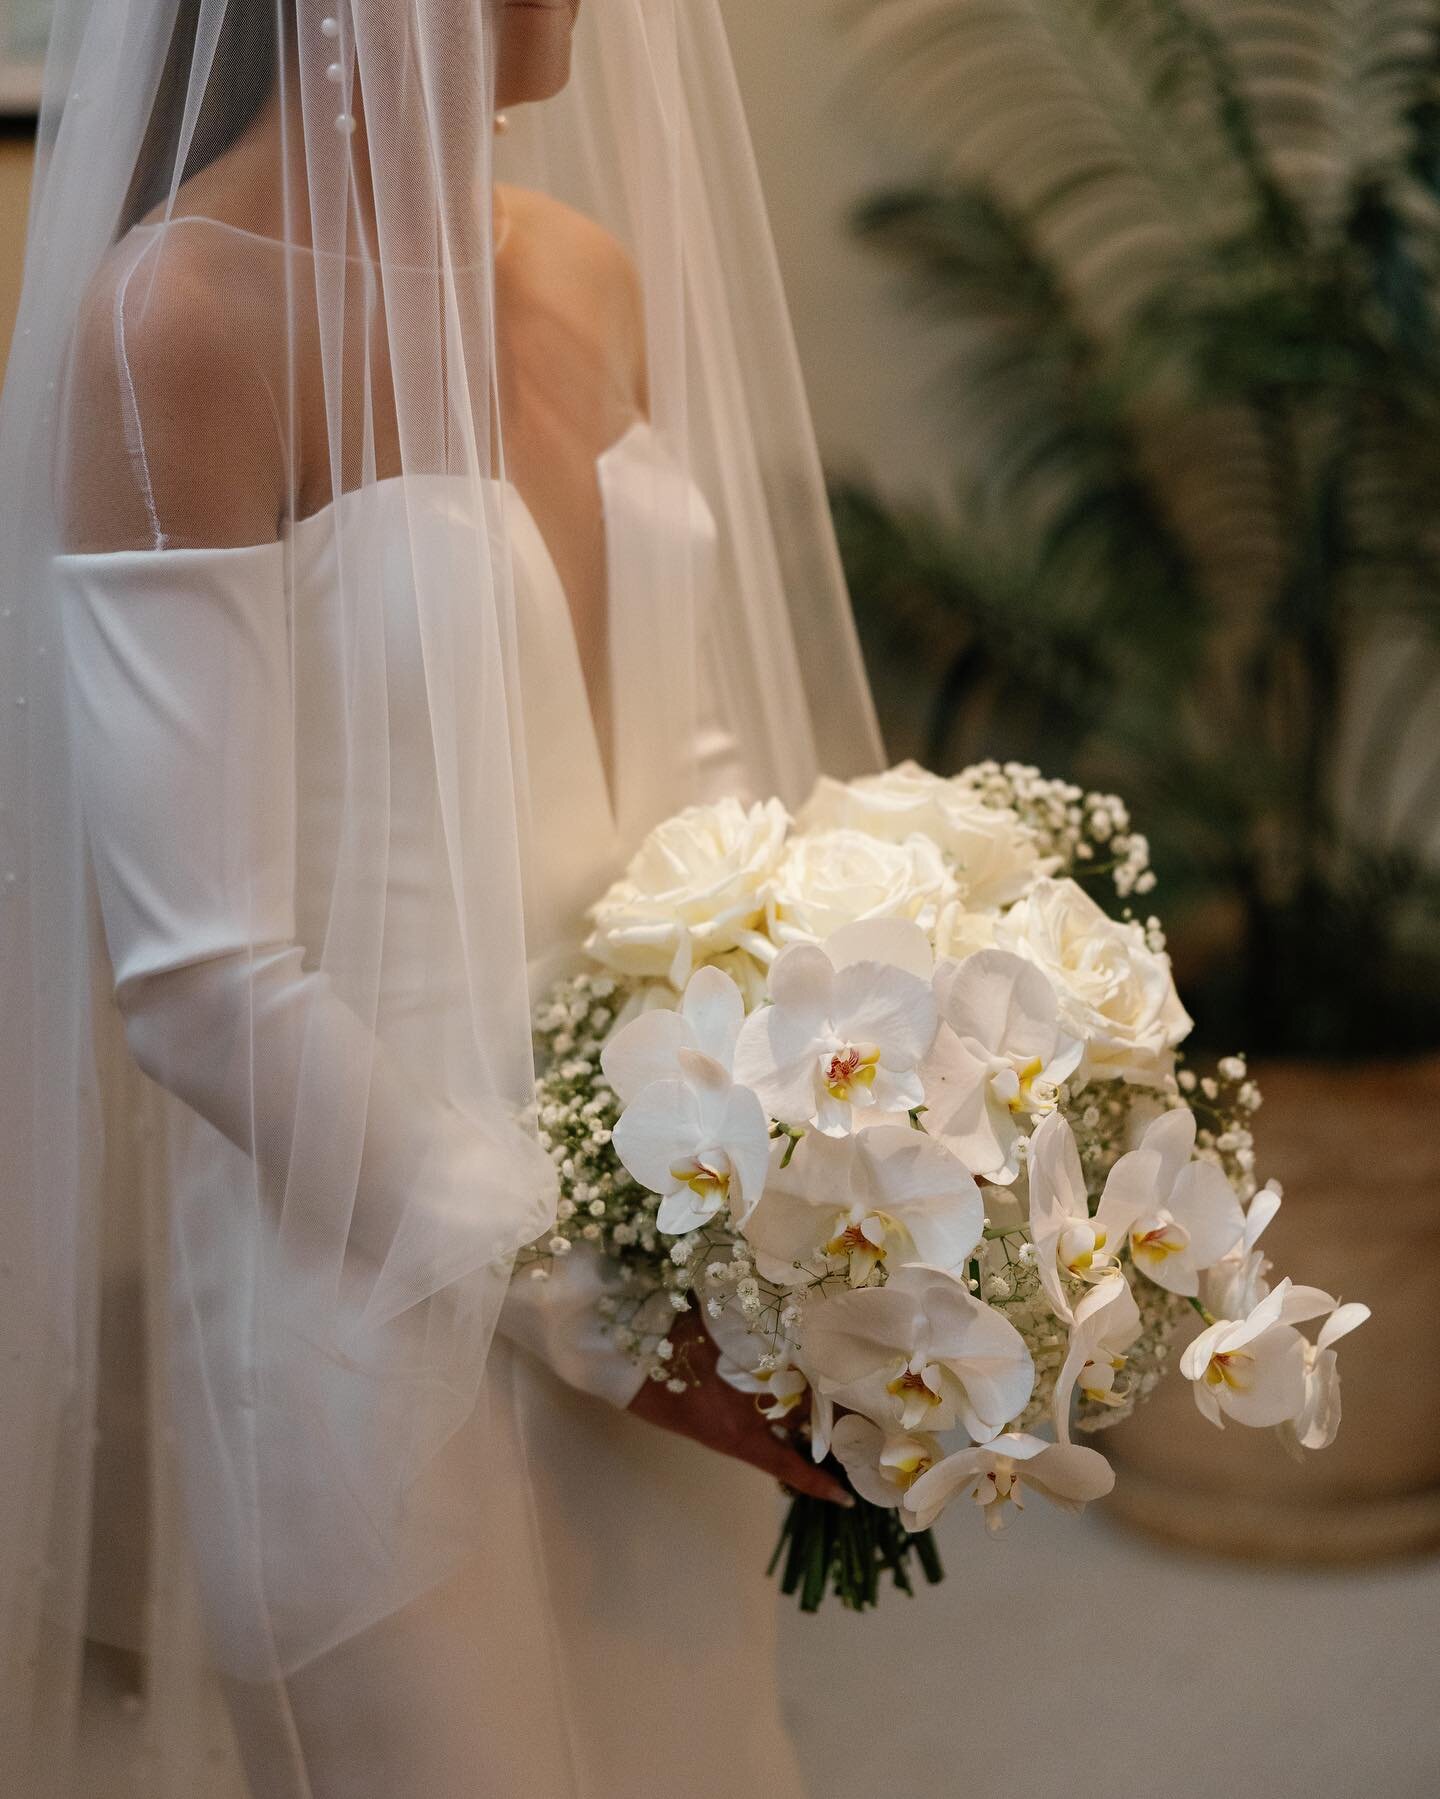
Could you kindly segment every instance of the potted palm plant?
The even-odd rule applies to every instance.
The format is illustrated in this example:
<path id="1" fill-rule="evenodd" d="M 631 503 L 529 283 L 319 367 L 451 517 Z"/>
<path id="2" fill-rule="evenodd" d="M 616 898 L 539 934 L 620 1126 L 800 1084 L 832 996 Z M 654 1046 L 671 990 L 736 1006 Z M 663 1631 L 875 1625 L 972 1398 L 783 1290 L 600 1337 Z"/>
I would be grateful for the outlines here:
<path id="1" fill-rule="evenodd" d="M 857 227 L 936 319 L 946 353 L 956 452 L 952 505 L 899 504 L 858 479 L 836 483 L 835 515 L 864 626 L 876 654 L 938 671 L 924 696 L 923 755 L 934 767 L 988 753 L 1032 759 L 1127 793 L 1152 837 L 1203 1046 L 1246 1049 L 1269 1064 L 1271 1101 L 1257 1128 L 1262 1163 L 1293 1174 L 1290 1231 L 1342 1240 L 1351 1282 L 1357 1237 L 1373 1245 L 1370 1297 L 1388 1300 L 1370 1338 L 1372 1432 L 1352 1435 L 1347 1468 L 1332 1464 L 1330 1554 L 1440 1535 L 1440 1432 L 1435 1411 L 1400 1452 L 1381 1366 L 1404 1351 L 1403 1282 L 1440 1272 L 1440 1152 L 1428 1140 L 1440 1075 L 1440 693 L 1440 0 L 1376 0 L 1366 8 L 1298 0 L 860 0 L 850 27 L 888 112 L 912 120 L 928 159 L 922 180 L 866 200 Z M 1266 1462 L 1247 1482 L 1267 1497 L 1237 1539 L 1233 1494 L 1218 1525 L 1204 1494 L 1179 1518 L 1188 1470 L 1155 1464 L 1149 1512 L 1194 1539 L 1263 1548 L 1288 1536 L 1283 1476 Z M 1126 1452 L 1146 1465 L 1170 1425 L 1154 1414 Z M 1440 1370 L 1417 1400 L 1440 1407 Z"/>

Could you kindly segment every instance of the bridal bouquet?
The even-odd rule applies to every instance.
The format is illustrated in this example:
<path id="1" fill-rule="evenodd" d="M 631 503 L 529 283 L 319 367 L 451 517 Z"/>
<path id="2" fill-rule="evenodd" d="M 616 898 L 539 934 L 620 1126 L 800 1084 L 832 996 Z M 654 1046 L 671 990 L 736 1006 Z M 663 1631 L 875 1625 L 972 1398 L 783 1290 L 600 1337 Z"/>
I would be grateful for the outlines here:
<path id="1" fill-rule="evenodd" d="M 622 880 L 595 906 L 586 969 L 554 990 L 539 1010 L 539 1121 L 564 1191 L 556 1232 L 528 1255 L 533 1279 L 585 1241 L 614 1258 L 616 1280 L 601 1305 L 617 1343 L 678 1390 L 689 1378 L 669 1333 L 678 1315 L 698 1306 L 721 1353 L 720 1372 L 776 1421 L 800 1422 L 818 1461 L 834 1457 L 858 1500 L 852 1510 L 797 1497 L 777 1549 L 786 1588 L 812 1610 L 831 1587 L 855 1608 L 874 1603 L 883 1573 L 908 1590 L 912 1556 L 931 1581 L 941 1577 L 928 1527 L 957 1498 L 975 1501 L 993 1531 L 1032 1494 L 1074 1512 L 1114 1485 L 1105 1457 L 1079 1440 L 1130 1412 L 1166 1371 L 1177 1329 L 1192 1310 L 1205 1326 L 1178 1360 L 1201 1411 L 1215 1423 L 1276 1428 L 1297 1453 L 1332 1442 L 1341 1415 L 1334 1343 L 1369 1314 L 1284 1278 L 1272 1287 L 1258 1239 L 1281 1202 L 1276 1185 L 1258 1186 L 1249 1120 L 1261 1098 L 1238 1055 L 1200 1079 L 1176 1057 L 1191 1023 L 1175 990 L 1159 921 L 1131 911 L 1154 884 L 1146 847 L 1119 800 L 1044 779 L 1031 767 L 985 763 L 944 779 L 911 764 L 845 785 L 825 779 L 794 821 L 777 801 L 691 808 L 653 831 Z M 1122 916 L 1111 916 L 1087 889 L 1104 886 Z"/>

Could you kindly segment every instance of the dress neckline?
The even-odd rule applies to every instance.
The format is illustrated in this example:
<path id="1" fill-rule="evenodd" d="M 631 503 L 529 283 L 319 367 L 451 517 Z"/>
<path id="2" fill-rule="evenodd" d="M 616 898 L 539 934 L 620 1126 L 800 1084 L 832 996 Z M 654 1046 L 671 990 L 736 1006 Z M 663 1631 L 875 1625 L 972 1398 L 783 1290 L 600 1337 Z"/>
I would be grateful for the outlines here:
<path id="1" fill-rule="evenodd" d="M 347 490 L 315 511 L 292 523 L 286 532 L 292 538 L 316 523 L 328 521 L 332 515 L 359 496 L 379 493 L 390 488 L 434 484 L 441 487 L 479 487 L 486 490 L 504 492 L 518 503 L 528 521 L 539 531 L 534 515 L 515 482 L 504 476 L 474 476 L 453 472 L 404 472 L 381 477 L 360 487 Z M 641 417 L 634 420 L 627 429 L 594 459 L 597 474 L 641 440 L 648 441 L 654 438 L 654 427 L 648 419 Z"/>
<path id="2" fill-rule="evenodd" d="M 91 551 L 60 551 L 53 560 L 60 564 L 80 564 L 153 557 L 237 557 L 275 554 L 315 525 L 328 522 L 334 514 L 360 497 L 410 485 L 431 485 L 451 489 L 462 488 L 507 493 L 520 507 L 530 523 L 540 530 L 517 485 L 507 477 L 473 476 L 452 472 L 401 472 L 348 490 L 311 513 L 286 525 L 279 536 L 270 541 L 237 545 L 183 545 Z M 638 443 L 655 439 L 655 427 L 647 418 L 638 418 L 594 459 L 598 473 Z"/>
<path id="3" fill-rule="evenodd" d="M 246 557 L 261 561 L 296 553 L 309 558 L 333 535 L 338 518 L 364 495 L 380 495 L 411 486 L 452 494 L 458 491 L 499 496 L 510 509 L 519 534 L 533 538 L 530 566 L 539 579 L 550 585 L 550 598 L 563 609 L 565 635 L 584 706 L 584 719 L 599 762 L 612 828 L 618 828 L 620 796 L 617 792 L 613 742 L 610 756 L 605 755 L 591 691 L 579 653 L 579 642 L 563 580 L 547 540 L 516 483 L 504 477 L 473 477 L 461 474 L 400 472 L 347 491 L 316 511 L 288 525 L 281 536 L 270 542 L 235 546 L 199 546 L 63 553 L 55 558 L 56 564 L 79 572 L 86 567 L 142 567 L 168 561 L 177 571 L 189 560 L 222 559 L 242 564 Z M 641 416 L 595 458 L 603 502 L 607 493 L 605 471 L 656 440 L 655 426 Z M 607 596 L 606 641 L 614 653 L 613 596 Z M 615 527 L 607 512 L 607 531 Z"/>

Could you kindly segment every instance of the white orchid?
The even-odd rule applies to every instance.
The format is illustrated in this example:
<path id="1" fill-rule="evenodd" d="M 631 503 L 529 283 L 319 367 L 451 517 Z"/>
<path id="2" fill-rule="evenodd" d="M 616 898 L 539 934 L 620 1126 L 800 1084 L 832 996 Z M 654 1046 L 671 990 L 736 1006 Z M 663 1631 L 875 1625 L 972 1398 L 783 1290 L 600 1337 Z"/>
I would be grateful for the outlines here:
<path id="1" fill-rule="evenodd" d="M 914 1482 L 904 1498 L 904 1521 L 909 1529 L 926 1529 L 953 1499 L 964 1493 L 983 1509 L 987 1529 L 993 1532 L 1005 1527 L 1008 1506 L 1023 1511 L 1023 1492 L 1029 1488 L 1067 1512 L 1078 1512 L 1090 1501 L 1103 1497 L 1114 1485 L 1113 1470 L 1097 1451 L 1067 1443 L 1051 1443 L 1032 1435 L 1008 1432 L 983 1445 L 962 1449 L 934 1465 Z"/>
<path id="2" fill-rule="evenodd" d="M 894 1271 L 884 1286 L 859 1289 L 811 1303 L 805 1320 L 803 1358 L 819 1386 L 880 1422 L 892 1420 L 908 1433 L 947 1431 L 958 1421 L 977 1442 L 995 1436 L 1028 1402 L 1034 1383 L 1034 1367 L 1021 1335 L 999 1312 L 975 1299 L 962 1281 L 943 1269 L 911 1264 Z"/>
<path id="3" fill-rule="evenodd" d="M 1030 1156 L 1030 1221 L 1041 1281 L 1058 1317 L 1073 1323 L 1074 1314 L 1066 1287 L 1066 1279 L 1093 1283 L 1107 1278 L 1119 1269 L 1119 1251 L 1127 1237 L 1133 1263 L 1155 1283 L 1184 1296 L 1198 1295 L 1200 1271 L 1217 1263 L 1243 1235 L 1244 1219 L 1237 1198 L 1221 1170 L 1210 1162 L 1189 1159 L 1195 1138 L 1195 1115 L 1184 1107 L 1160 1114 L 1145 1131 L 1138 1149 L 1120 1157 L 1111 1170 L 1095 1215 L 1090 1217 L 1084 1177 L 1071 1128 L 1058 1112 L 1043 1121 L 1032 1137 Z"/>
<path id="4" fill-rule="evenodd" d="M 1342 1419 L 1337 1355 L 1333 1345 L 1371 1316 L 1369 1307 L 1353 1302 L 1337 1306 L 1324 1321 L 1316 1342 L 1305 1346 L 1305 1387 L 1303 1403 L 1294 1417 L 1281 1422 L 1281 1438 L 1297 1457 L 1303 1459 L 1303 1451 L 1324 1449 L 1334 1442 Z"/>
<path id="5" fill-rule="evenodd" d="M 943 1449 L 934 1435 L 888 1431 L 858 1413 L 845 1413 L 834 1422 L 830 1445 L 860 1497 L 880 1507 L 895 1508 L 901 1506 L 914 1482 L 943 1457 Z"/>
<path id="6" fill-rule="evenodd" d="M 1307 1342 L 1294 1325 L 1336 1311 L 1335 1301 L 1319 1289 L 1293 1286 L 1287 1277 L 1242 1320 L 1220 1319 L 1208 1326 L 1187 1346 L 1181 1360 L 1181 1372 L 1190 1380 L 1198 1409 L 1222 1429 L 1226 1418 L 1253 1428 L 1278 1425 L 1300 1417 L 1307 1399 Z"/>
<path id="7" fill-rule="evenodd" d="M 1132 1158 L 1123 1156 L 1112 1171 L 1096 1214 L 1091 1218 L 1087 1190 L 1073 1131 L 1058 1111 L 1045 1118 L 1032 1136 L 1029 1157 L 1030 1227 L 1041 1284 L 1057 1316 L 1072 1326 L 1076 1317 L 1066 1282 L 1076 1280 L 1092 1284 L 1120 1277 L 1119 1251 L 1142 1198 L 1148 1164 L 1137 1166 Z"/>
<path id="8" fill-rule="evenodd" d="M 1142 1323 L 1133 1292 L 1122 1274 L 1117 1273 L 1085 1292 L 1077 1305 L 1066 1358 L 1056 1382 L 1053 1405 L 1057 1436 L 1061 1442 L 1068 1442 L 1071 1399 L 1077 1387 L 1084 1398 L 1093 1404 L 1120 1405 L 1125 1400 L 1114 1393 L 1115 1377 L 1124 1368 L 1126 1353 L 1141 1335 Z"/>
<path id="9" fill-rule="evenodd" d="M 1243 1237 L 1246 1222 L 1237 1197 L 1221 1169 L 1210 1161 L 1192 1158 L 1196 1135 L 1195 1115 L 1185 1106 L 1164 1112 L 1147 1127 L 1137 1152 L 1122 1158 L 1111 1175 L 1112 1182 L 1128 1163 L 1123 1181 L 1127 1199 L 1138 1198 L 1138 1208 L 1129 1227 L 1130 1250 L 1136 1266 L 1158 1285 L 1183 1296 L 1198 1296 L 1200 1273 L 1218 1263 Z"/>
<path id="10" fill-rule="evenodd" d="M 735 1084 L 721 1063 L 700 1051 L 681 1047 L 675 1053 L 679 1078 L 656 1080 L 645 1086 L 616 1122 L 613 1138 L 616 1153 L 637 1182 L 662 1196 L 656 1224 L 665 1234 L 680 1235 L 706 1224 L 728 1207 L 738 1225 L 762 1195 L 769 1163 L 769 1125 L 758 1099 L 746 1088 Z"/>
<path id="11" fill-rule="evenodd" d="M 658 1081 L 681 1078 L 679 1056 L 684 1050 L 701 1052 L 732 1075 L 735 1045 L 745 1018 L 745 1002 L 738 984 L 720 969 L 706 966 L 689 979 L 679 1009 L 655 1007 L 638 1013 L 611 1037 L 601 1053 L 601 1069 L 623 1104 L 631 1104 L 646 1087 Z"/>
<path id="12" fill-rule="evenodd" d="M 1240 1243 L 1202 1275 L 1200 1293 L 1205 1307 L 1217 1317 L 1240 1318 L 1248 1315 L 1270 1291 L 1267 1276 L 1271 1266 L 1268 1257 L 1256 1247 L 1258 1240 L 1280 1209 L 1281 1196 L 1274 1186 L 1267 1186 L 1255 1194 L 1245 1214 L 1244 1230 Z"/>
<path id="13" fill-rule="evenodd" d="M 828 1134 L 844 1135 L 857 1108 L 906 1113 L 923 1102 L 918 1066 L 932 1045 L 937 1023 L 936 1005 L 930 984 L 930 950 L 922 932 L 913 924 L 892 920 L 850 925 L 822 946 L 796 945 L 781 953 L 770 972 L 771 1004 L 751 1014 L 741 1031 L 735 1053 L 735 1078 L 756 1093 L 769 1116 L 795 1128 L 811 1125 Z"/>
<path id="14" fill-rule="evenodd" d="M 746 1221 L 746 1235 L 761 1275 L 781 1285 L 811 1280 L 827 1261 L 842 1260 L 852 1287 L 864 1286 L 876 1269 L 917 1261 L 949 1269 L 959 1268 L 981 1240 L 984 1224 L 983 1200 L 973 1179 L 948 1149 L 907 1125 L 879 1124 L 848 1139 L 810 1134 L 797 1146 L 787 1167 L 772 1166 L 763 1199 Z"/>
<path id="15" fill-rule="evenodd" d="M 759 1411 L 771 1422 L 778 1422 L 790 1416 L 802 1402 L 810 1389 L 806 1375 L 789 1360 L 770 1366 L 747 1367 L 722 1356 L 716 1364 L 716 1375 L 738 1391 L 755 1395 Z"/>
<path id="16" fill-rule="evenodd" d="M 719 1352 L 715 1371 L 718 1377 L 738 1391 L 753 1395 L 763 1416 L 777 1423 L 793 1414 L 811 1390 L 809 1379 L 796 1361 L 796 1346 L 786 1330 L 773 1333 L 754 1327 L 733 1302 L 701 1309 L 707 1331 Z"/>
<path id="17" fill-rule="evenodd" d="M 1057 996 L 1049 979 L 1032 963 L 1000 950 L 983 950 L 960 962 L 942 962 L 933 982 L 942 1024 L 921 1072 L 927 1109 L 926 1124 L 975 1174 L 998 1184 L 1013 1183 L 1019 1172 L 1024 1119 L 1053 1112 L 1061 1084 L 1073 1074 L 1083 1054 L 1083 1044 L 1061 1028 Z"/>

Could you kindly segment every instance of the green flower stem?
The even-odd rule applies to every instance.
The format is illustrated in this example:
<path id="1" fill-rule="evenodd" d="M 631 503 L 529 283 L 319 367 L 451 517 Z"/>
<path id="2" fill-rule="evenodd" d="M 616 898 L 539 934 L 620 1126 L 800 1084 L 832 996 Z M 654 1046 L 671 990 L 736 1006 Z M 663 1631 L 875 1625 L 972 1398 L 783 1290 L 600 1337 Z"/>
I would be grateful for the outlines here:
<path id="1" fill-rule="evenodd" d="M 802 1495 L 794 1496 L 767 1571 L 772 1574 L 783 1564 L 780 1587 L 787 1596 L 798 1595 L 801 1611 L 814 1614 L 831 1593 L 848 1609 L 864 1612 L 879 1603 L 882 1574 L 888 1574 L 896 1589 L 913 1596 L 912 1556 L 929 1584 L 937 1584 L 945 1577 L 932 1532 L 906 1532 L 895 1509 L 882 1508 L 860 1498 L 849 1509 Z M 831 1461 L 831 1470 L 839 1474 L 838 1464 Z"/>

